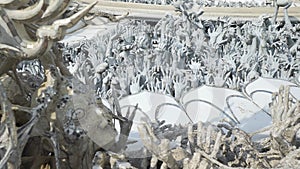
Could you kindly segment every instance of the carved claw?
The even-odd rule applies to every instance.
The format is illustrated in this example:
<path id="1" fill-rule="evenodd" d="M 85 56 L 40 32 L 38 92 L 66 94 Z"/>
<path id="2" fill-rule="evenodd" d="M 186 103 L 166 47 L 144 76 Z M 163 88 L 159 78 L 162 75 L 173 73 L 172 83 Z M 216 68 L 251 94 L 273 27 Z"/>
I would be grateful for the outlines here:
<path id="1" fill-rule="evenodd" d="M 24 9 L 18 10 L 7 9 L 5 10 L 7 14 L 9 17 L 10 18 L 14 20 L 20 20 L 18 21 L 26 20 L 30 19 L 38 15 L 40 12 L 43 6 L 44 2 L 44 0 L 40 0 L 40 1 L 36 3 L 32 6 L 30 6 Z"/>
<path id="2" fill-rule="evenodd" d="M 61 9 L 59 8 L 63 5 L 64 1 L 65 0 L 49 0 L 49 5 L 43 15 L 42 18 L 45 18 L 50 16 L 56 12 L 57 12 L 57 9 Z M 67 4 L 68 3 L 71 1 L 69 0 L 68 0 Z"/>
<path id="3" fill-rule="evenodd" d="M 45 15 L 43 19 L 42 17 L 39 21 L 39 23 L 46 25 L 44 24 L 50 24 L 54 22 L 58 17 L 59 19 L 61 15 L 65 13 L 65 12 L 68 8 L 70 4 L 71 0 L 64 0 L 62 5 L 57 9 L 50 15 L 46 17 Z M 69 16 L 65 16 L 67 17 L 71 16 L 70 14 Z"/>
<path id="4" fill-rule="evenodd" d="M 53 28 L 62 29 L 64 29 L 69 28 L 73 26 L 82 18 L 98 3 L 96 0 L 95 2 L 87 6 L 82 10 L 68 18 L 62 19 L 56 21 L 52 24 Z"/>

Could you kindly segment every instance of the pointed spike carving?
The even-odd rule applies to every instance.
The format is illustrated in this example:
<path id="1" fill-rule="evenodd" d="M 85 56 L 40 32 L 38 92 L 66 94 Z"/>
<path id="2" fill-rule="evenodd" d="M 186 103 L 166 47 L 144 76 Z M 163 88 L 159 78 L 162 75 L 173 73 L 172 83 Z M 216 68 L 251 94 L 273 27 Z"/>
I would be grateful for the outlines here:
<path id="1" fill-rule="evenodd" d="M 49 5 L 43 15 L 42 18 L 44 18 L 48 17 L 52 15 L 56 12 L 57 12 L 57 9 L 60 9 L 61 6 L 63 6 L 64 0 L 49 0 Z"/>
<path id="2" fill-rule="evenodd" d="M 69 28 L 73 26 L 82 18 L 98 3 L 96 0 L 95 2 L 87 6 L 83 9 L 75 14 L 67 18 L 58 20 L 53 23 L 53 26 L 56 27 L 64 28 L 62 27 Z"/>

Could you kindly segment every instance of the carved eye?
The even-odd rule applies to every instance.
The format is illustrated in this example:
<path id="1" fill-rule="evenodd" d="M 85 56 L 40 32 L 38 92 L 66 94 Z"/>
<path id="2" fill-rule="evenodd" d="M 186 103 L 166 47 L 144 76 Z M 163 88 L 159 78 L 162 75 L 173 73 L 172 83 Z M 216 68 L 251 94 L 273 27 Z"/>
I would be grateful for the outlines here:
<path id="1" fill-rule="evenodd" d="M 75 118 L 79 119 L 83 119 L 81 118 L 85 117 L 85 111 L 83 109 L 79 108 L 75 110 L 74 113 Z"/>
<path id="2" fill-rule="evenodd" d="M 64 132 L 69 135 L 70 135 L 74 134 L 75 130 L 75 128 L 74 124 L 69 124 L 64 128 Z"/>

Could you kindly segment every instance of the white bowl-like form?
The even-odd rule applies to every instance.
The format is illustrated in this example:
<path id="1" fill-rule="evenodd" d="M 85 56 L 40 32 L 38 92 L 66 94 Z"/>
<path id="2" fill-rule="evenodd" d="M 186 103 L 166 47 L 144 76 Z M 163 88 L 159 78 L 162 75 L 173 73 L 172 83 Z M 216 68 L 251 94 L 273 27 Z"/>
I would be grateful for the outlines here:
<path id="1" fill-rule="evenodd" d="M 221 120 L 222 119 L 227 118 L 232 121 L 236 122 L 236 120 L 234 120 L 234 117 L 229 110 L 226 102 L 226 98 L 233 95 L 242 96 L 243 96 L 243 94 L 237 91 L 229 89 L 214 87 L 204 85 L 194 90 L 190 91 L 183 96 L 181 100 L 182 103 L 186 109 L 186 111 L 193 121 L 194 122 L 200 121 L 205 122 L 211 122 L 213 123 Z"/>
<path id="2" fill-rule="evenodd" d="M 268 112 L 269 112 L 269 105 L 272 101 L 272 93 L 280 91 L 279 90 L 280 86 L 295 86 L 297 85 L 293 83 L 285 80 L 275 79 L 269 78 L 265 78 L 259 77 L 259 78 L 252 82 L 247 85 L 244 90 L 246 95 L 250 98 L 261 108 Z"/>
<path id="3" fill-rule="evenodd" d="M 126 113 L 128 105 L 135 106 L 137 103 L 140 110 L 141 109 L 149 117 L 151 121 L 155 121 L 155 115 L 157 110 L 157 114 L 158 120 L 166 120 L 173 124 L 186 124 L 190 122 L 189 118 L 188 118 L 184 112 L 184 110 L 180 108 L 180 104 L 172 97 L 161 94 L 145 91 L 141 92 L 137 94 L 131 95 L 125 97 L 120 100 L 120 104 L 122 111 L 122 113 Z"/>
<path id="4" fill-rule="evenodd" d="M 190 123 L 192 123 L 192 119 L 189 117 L 188 116 L 186 112 L 180 106 L 173 104 L 164 104 L 160 105 L 156 112 L 156 118 L 161 121 L 164 120 L 165 122 L 165 124 L 171 124 L 180 125 L 178 124 L 184 125 Z"/>
<path id="5" fill-rule="evenodd" d="M 197 123 L 198 121 L 205 122 L 212 122 L 210 123 L 218 122 L 227 117 L 225 112 L 221 109 L 215 105 L 211 103 L 198 99 L 187 103 L 185 107 L 188 114 L 194 123 Z"/>

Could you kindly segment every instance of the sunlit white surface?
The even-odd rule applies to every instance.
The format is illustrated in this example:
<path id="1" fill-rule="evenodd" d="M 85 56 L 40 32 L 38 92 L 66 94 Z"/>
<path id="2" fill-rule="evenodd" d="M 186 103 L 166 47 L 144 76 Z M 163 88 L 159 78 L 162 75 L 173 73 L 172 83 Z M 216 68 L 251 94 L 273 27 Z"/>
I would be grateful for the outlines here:
<path id="1" fill-rule="evenodd" d="M 204 85 L 194 90 L 188 92 L 183 96 L 181 101 L 185 108 L 188 113 L 191 117 L 195 117 L 195 120 L 199 120 L 204 122 L 208 121 L 210 122 L 214 122 L 219 120 L 228 116 L 232 119 L 233 119 L 233 117 L 230 112 L 227 105 L 226 100 L 227 97 L 232 95 L 243 96 L 243 94 L 237 91 L 229 89 L 214 87 Z M 223 112 L 221 111 L 219 110 L 223 110 Z"/>
<path id="2" fill-rule="evenodd" d="M 250 83 L 245 87 L 245 91 L 248 96 L 261 108 L 262 108 L 267 111 L 269 111 L 269 104 L 271 103 L 272 99 L 272 93 L 274 92 L 278 92 L 281 85 L 282 86 L 295 86 L 295 84 L 291 82 L 283 80 L 277 79 L 265 78 L 259 77 L 258 79 Z"/>
<path id="3" fill-rule="evenodd" d="M 164 120 L 166 124 L 177 124 L 175 125 L 183 124 L 181 125 L 187 124 L 192 122 L 184 111 L 179 107 L 178 107 L 171 105 L 164 105 L 164 111 L 158 111 L 157 115 L 157 119 L 161 120 L 160 121 Z"/>
<path id="4" fill-rule="evenodd" d="M 194 90 L 187 92 L 181 99 L 180 104 L 172 97 L 166 95 L 145 91 L 125 97 L 120 100 L 120 104 L 123 116 L 127 113 L 129 107 L 132 112 L 135 105 L 138 105 L 137 113 L 133 121 L 132 129 L 129 135 L 129 141 L 136 141 L 136 143 L 129 145 L 126 151 L 131 152 L 140 150 L 143 146 L 143 144 L 138 133 L 137 126 L 145 120 L 147 121 L 164 120 L 166 121 L 166 124 L 186 124 L 191 122 L 196 123 L 199 121 L 206 122 L 216 123 L 225 119 L 230 120 L 236 123 L 238 127 L 248 133 L 252 133 L 270 126 L 272 122 L 272 119 L 268 112 L 263 110 L 261 106 L 268 105 L 271 101 L 272 92 L 278 91 L 281 85 L 289 85 L 291 94 L 298 100 L 300 96 L 300 88 L 295 86 L 295 84 L 284 80 L 261 78 L 259 78 L 246 86 L 245 91 L 246 95 L 238 91 L 229 89 L 208 86 L 204 85 Z M 257 140 L 264 138 L 270 134 L 268 133 L 258 133 L 252 139 Z"/>
<path id="5" fill-rule="evenodd" d="M 120 100 L 120 104 L 121 108 L 129 105 L 134 106 L 137 104 L 140 109 L 148 115 L 152 122 L 155 120 L 155 113 L 158 106 L 165 103 L 169 103 L 174 105 L 179 106 L 178 102 L 173 98 L 172 97 L 161 94 L 145 91 L 140 92 L 140 93 L 128 96 L 125 97 Z M 177 118 L 179 120 L 176 114 L 178 115 L 182 114 L 182 110 L 178 108 L 175 108 L 171 106 L 162 106 L 159 110 L 160 114 L 165 114 L 162 112 L 172 112 L 173 116 L 171 116 L 169 120 L 171 121 L 175 121 L 175 123 Z M 127 111 L 127 109 L 122 109 L 122 113 L 123 112 Z"/>
<path id="6" fill-rule="evenodd" d="M 219 108 L 212 104 L 206 102 L 200 101 L 194 101 L 189 103 L 186 106 L 186 110 L 188 114 L 194 123 L 196 123 L 200 121 L 203 122 L 217 122 L 227 117 L 223 114 L 223 110 Z"/>
<path id="7" fill-rule="evenodd" d="M 298 86 L 300 86 L 300 73 L 298 73 L 295 77 L 295 81 Z"/>
<path id="8" fill-rule="evenodd" d="M 290 92 L 293 97 L 297 100 L 300 100 L 300 87 L 291 86 L 290 88 Z"/>
<path id="9" fill-rule="evenodd" d="M 228 98 L 228 104 L 230 105 L 229 107 L 232 112 L 235 116 L 239 122 L 238 127 L 246 132 L 251 133 L 271 125 L 272 124 L 272 120 L 271 116 L 264 111 L 259 107 L 245 97 L 231 96 L 233 97 Z"/>

